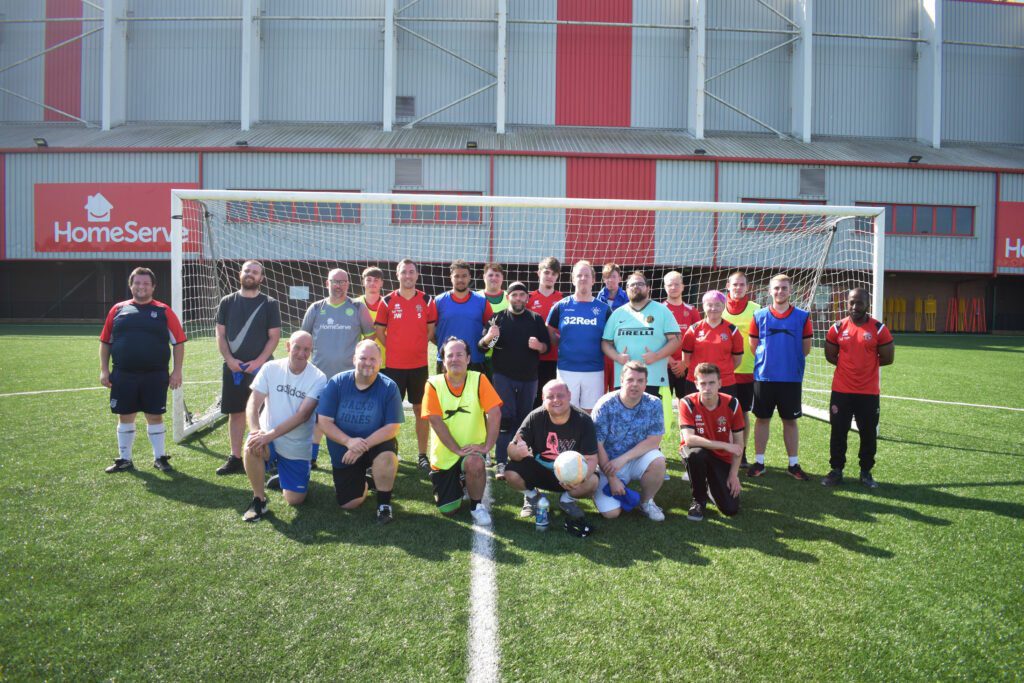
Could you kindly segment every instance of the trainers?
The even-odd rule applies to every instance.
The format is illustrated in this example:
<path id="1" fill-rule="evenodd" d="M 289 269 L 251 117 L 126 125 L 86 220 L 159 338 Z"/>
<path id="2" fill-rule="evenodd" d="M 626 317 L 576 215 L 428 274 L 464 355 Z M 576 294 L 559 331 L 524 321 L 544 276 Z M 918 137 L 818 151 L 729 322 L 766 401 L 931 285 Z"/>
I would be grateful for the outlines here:
<path id="1" fill-rule="evenodd" d="M 704 506 L 695 500 L 691 505 L 688 511 L 687 518 L 688 520 L 698 522 L 703 521 L 704 517 Z"/>
<path id="2" fill-rule="evenodd" d="M 243 521 L 248 522 L 256 522 L 262 519 L 266 514 L 268 510 L 267 499 L 262 500 L 254 496 L 252 501 L 242 516 Z"/>
<path id="3" fill-rule="evenodd" d="M 128 471 L 134 469 L 134 465 L 132 460 L 119 458 L 114 460 L 114 464 L 104 469 L 106 473 L 114 473 L 124 471 Z"/>
<path id="4" fill-rule="evenodd" d="M 215 471 L 217 475 L 222 476 L 237 473 L 244 472 L 244 465 L 242 459 L 231 455 L 224 464 Z"/>
<path id="5" fill-rule="evenodd" d="M 425 472 L 429 472 L 430 468 L 429 458 L 424 453 L 420 453 L 418 457 L 417 466 L 419 469 Z"/>
<path id="6" fill-rule="evenodd" d="M 490 526 L 492 522 L 490 514 L 484 506 L 480 504 L 470 513 L 474 524 L 478 526 Z"/>
<path id="7" fill-rule="evenodd" d="M 652 500 L 642 503 L 638 506 L 642 513 L 651 520 L 657 522 L 664 521 L 665 517 L 662 509 Z"/>
<path id="8" fill-rule="evenodd" d="M 795 464 L 788 467 L 787 471 L 791 476 L 800 481 L 810 481 L 810 477 L 803 471 L 799 464 Z"/>
<path id="9" fill-rule="evenodd" d="M 376 520 L 378 524 L 383 525 L 390 523 L 393 519 L 393 512 L 391 504 L 383 504 L 378 506 L 376 516 Z"/>
<path id="10" fill-rule="evenodd" d="M 758 477 L 762 476 L 765 472 L 765 464 L 756 462 L 751 464 L 747 470 L 747 475 L 751 477 Z"/>
<path id="11" fill-rule="evenodd" d="M 268 479 L 265 484 L 265 488 L 272 490 L 281 491 L 280 476 L 275 474 Z"/>
<path id="12" fill-rule="evenodd" d="M 874 489 L 879 487 L 879 485 L 873 478 L 870 472 L 862 470 L 860 474 L 860 483 L 867 488 Z"/>
<path id="13" fill-rule="evenodd" d="M 842 470 L 832 469 L 821 482 L 822 486 L 829 487 L 835 487 L 841 485 L 843 480 Z"/>
<path id="14" fill-rule="evenodd" d="M 539 503 L 540 494 L 539 492 L 532 497 L 524 494 L 523 505 L 520 512 L 520 517 L 525 518 L 532 517 L 536 515 L 537 504 Z"/>
<path id="15" fill-rule="evenodd" d="M 504 463 L 498 463 L 496 467 L 495 478 L 497 480 L 504 480 L 505 476 L 506 464 Z"/>
<path id="16" fill-rule="evenodd" d="M 153 467 L 163 472 L 169 472 L 173 470 L 173 468 L 169 463 L 169 456 L 165 455 L 155 459 L 153 463 Z"/>
<path id="17" fill-rule="evenodd" d="M 576 520 L 585 518 L 582 510 L 575 499 L 568 502 L 559 499 L 558 505 L 562 512 L 572 519 Z"/>

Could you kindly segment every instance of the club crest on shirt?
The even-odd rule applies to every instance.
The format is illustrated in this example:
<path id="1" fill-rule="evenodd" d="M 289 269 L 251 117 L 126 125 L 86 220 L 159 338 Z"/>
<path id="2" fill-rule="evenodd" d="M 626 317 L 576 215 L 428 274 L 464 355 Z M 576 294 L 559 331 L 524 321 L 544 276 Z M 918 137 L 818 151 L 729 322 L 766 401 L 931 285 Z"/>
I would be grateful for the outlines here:
<path id="1" fill-rule="evenodd" d="M 600 311 L 600 308 L 595 306 L 594 308 L 593 306 L 592 312 L 594 315 L 598 315 Z"/>
<path id="2" fill-rule="evenodd" d="M 725 332 L 721 332 L 723 333 L 720 333 L 720 340 L 724 342 L 728 341 L 728 336 Z"/>
<path id="3" fill-rule="evenodd" d="M 726 431 L 727 427 L 727 418 L 724 416 L 719 416 L 717 419 L 717 423 L 718 431 L 722 431 L 722 432 Z"/>
<path id="4" fill-rule="evenodd" d="M 151 311 L 150 316 L 151 314 L 151 318 L 155 319 L 158 317 L 158 313 L 155 311 Z M 866 335 L 866 338 L 870 337 L 868 336 L 870 335 Z"/>
<path id="5" fill-rule="evenodd" d="M 869 332 L 865 332 L 863 336 L 864 340 L 866 341 L 870 341 L 873 337 L 871 333 Z"/>
<path id="6" fill-rule="evenodd" d="M 650 315 L 645 318 L 646 323 L 650 324 L 654 322 L 654 317 Z"/>

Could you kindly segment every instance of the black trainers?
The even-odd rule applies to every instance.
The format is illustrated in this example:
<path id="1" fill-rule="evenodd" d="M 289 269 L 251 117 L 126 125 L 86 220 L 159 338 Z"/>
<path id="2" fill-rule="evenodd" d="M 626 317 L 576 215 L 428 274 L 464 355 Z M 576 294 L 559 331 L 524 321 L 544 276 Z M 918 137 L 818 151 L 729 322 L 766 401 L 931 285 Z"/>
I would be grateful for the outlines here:
<path id="1" fill-rule="evenodd" d="M 275 474 L 268 479 L 265 484 L 265 488 L 277 491 L 281 491 L 280 479 L 279 475 Z"/>
<path id="2" fill-rule="evenodd" d="M 104 469 L 106 473 L 113 473 L 132 470 L 135 468 L 132 460 L 119 458 L 114 460 L 114 464 Z"/>
<path id="3" fill-rule="evenodd" d="M 383 525 L 387 524 L 393 521 L 393 510 L 391 504 L 380 504 L 377 509 L 376 520 L 378 524 Z"/>
<path id="4" fill-rule="evenodd" d="M 425 472 L 430 472 L 430 465 L 429 460 L 426 454 L 420 453 L 418 456 L 417 467 L 421 470 Z"/>
<path id="5" fill-rule="evenodd" d="M 237 473 L 244 472 L 244 465 L 242 459 L 231 455 L 224 464 L 215 471 L 217 475 L 222 476 Z"/>
<path id="6" fill-rule="evenodd" d="M 705 506 L 695 500 L 691 505 L 688 511 L 687 518 L 688 520 L 698 522 L 703 521 L 704 517 L 704 512 Z"/>
<path id="7" fill-rule="evenodd" d="M 832 469 L 821 482 L 822 486 L 829 487 L 835 487 L 841 485 L 843 480 L 842 470 Z"/>
<path id="8" fill-rule="evenodd" d="M 758 477 L 762 476 L 765 472 L 765 464 L 756 462 L 749 466 L 746 472 L 748 476 L 753 477 Z"/>
<path id="9" fill-rule="evenodd" d="M 867 488 L 874 489 L 879 487 L 879 485 L 873 478 L 870 472 L 862 470 L 860 474 L 860 483 Z"/>
<path id="10" fill-rule="evenodd" d="M 788 467 L 787 471 L 789 475 L 800 481 L 810 481 L 810 477 L 804 472 L 798 463 Z"/>
<path id="11" fill-rule="evenodd" d="M 262 519 L 267 513 L 268 509 L 267 500 L 265 499 L 262 500 L 254 496 L 252 501 L 242 516 L 243 521 L 248 522 L 256 522 Z"/>
<path id="12" fill-rule="evenodd" d="M 173 471 L 173 467 L 169 463 L 169 456 L 165 455 L 155 459 L 153 463 L 153 467 L 163 472 L 168 472 Z"/>

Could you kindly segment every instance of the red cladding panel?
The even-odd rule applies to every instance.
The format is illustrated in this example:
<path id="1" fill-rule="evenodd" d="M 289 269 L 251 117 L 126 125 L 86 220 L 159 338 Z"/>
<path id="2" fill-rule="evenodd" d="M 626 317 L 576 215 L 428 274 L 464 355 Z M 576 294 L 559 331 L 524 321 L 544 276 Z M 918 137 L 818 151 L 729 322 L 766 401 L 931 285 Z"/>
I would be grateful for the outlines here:
<path id="1" fill-rule="evenodd" d="M 630 127 L 631 119 L 631 89 L 632 29 L 627 27 L 609 27 L 557 25 L 556 105 L 555 125 Z M 558 19 L 562 21 L 587 21 L 625 23 L 632 23 L 632 0 L 558 0 Z"/>
<path id="2" fill-rule="evenodd" d="M 51 52 L 46 53 L 44 57 L 44 104 L 81 117 L 82 42 L 78 40 Z M 82 34 L 82 22 L 48 22 L 45 29 L 45 47 L 49 48 Z M 47 19 L 60 18 L 81 18 L 83 3 L 79 0 L 46 0 L 46 15 Z M 44 121 L 69 121 L 74 120 L 48 109 L 44 111 Z"/>
<path id="3" fill-rule="evenodd" d="M 648 211 L 618 211 L 566 210 L 566 261 L 570 263 L 580 259 L 589 259 L 598 266 L 609 261 L 633 265 L 654 264 L 655 213 Z M 566 196 L 576 198 L 637 199 L 654 200 L 656 192 L 656 162 L 652 160 L 624 159 L 567 158 Z"/>

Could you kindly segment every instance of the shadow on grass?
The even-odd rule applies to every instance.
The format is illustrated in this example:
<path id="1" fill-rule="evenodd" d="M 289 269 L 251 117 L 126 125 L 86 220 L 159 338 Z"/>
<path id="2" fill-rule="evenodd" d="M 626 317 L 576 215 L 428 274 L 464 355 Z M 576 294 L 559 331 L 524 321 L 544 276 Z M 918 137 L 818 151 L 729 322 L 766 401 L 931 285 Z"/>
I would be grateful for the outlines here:
<path id="1" fill-rule="evenodd" d="M 927 430 L 918 430 L 918 434 L 933 435 L 940 439 L 942 435 L 955 438 L 942 441 L 931 442 L 891 437 L 882 435 L 878 436 L 879 441 L 896 443 L 948 450 L 955 452 L 963 452 L 1002 456 L 1024 457 L 1024 452 L 1018 451 L 1004 451 L 991 448 L 978 448 L 962 445 L 962 441 L 968 440 L 972 443 L 985 442 L 984 438 L 940 430 L 929 429 Z M 1005 444 L 1005 440 L 999 441 L 993 439 L 988 442 L 1001 446 Z"/>

